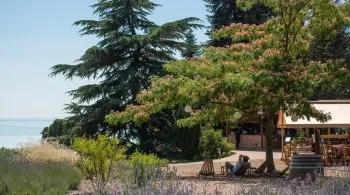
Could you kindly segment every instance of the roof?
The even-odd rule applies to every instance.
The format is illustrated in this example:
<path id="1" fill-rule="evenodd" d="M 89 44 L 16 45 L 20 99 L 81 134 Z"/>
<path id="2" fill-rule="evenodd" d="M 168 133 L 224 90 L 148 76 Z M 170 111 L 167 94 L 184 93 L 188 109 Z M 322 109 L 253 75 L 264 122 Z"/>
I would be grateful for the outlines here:
<path id="1" fill-rule="evenodd" d="M 317 110 L 321 110 L 325 113 L 329 113 L 332 119 L 324 123 L 319 122 L 315 119 L 311 117 L 308 121 L 305 116 L 304 119 L 300 118 L 294 122 L 291 120 L 291 116 L 287 116 L 283 112 L 283 119 L 279 115 L 279 120 L 277 125 L 280 129 L 283 121 L 286 125 L 282 128 L 317 128 L 340 127 L 344 127 L 342 128 L 350 127 L 350 100 L 323 100 L 321 101 L 312 101 L 311 103 Z M 282 111 L 278 114 L 281 115 Z"/>

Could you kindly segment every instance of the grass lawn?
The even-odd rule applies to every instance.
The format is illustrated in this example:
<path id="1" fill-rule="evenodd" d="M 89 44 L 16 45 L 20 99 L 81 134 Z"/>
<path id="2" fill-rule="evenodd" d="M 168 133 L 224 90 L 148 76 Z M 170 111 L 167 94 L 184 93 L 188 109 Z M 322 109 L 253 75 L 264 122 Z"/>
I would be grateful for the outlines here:
<path id="1" fill-rule="evenodd" d="M 21 152 L 13 150 L 1 148 L 0 151 L 0 194 L 64 194 L 68 191 L 77 188 L 83 176 L 79 170 L 71 164 L 65 161 L 43 160 L 34 160 Z M 50 155 L 55 156 L 54 151 Z"/>

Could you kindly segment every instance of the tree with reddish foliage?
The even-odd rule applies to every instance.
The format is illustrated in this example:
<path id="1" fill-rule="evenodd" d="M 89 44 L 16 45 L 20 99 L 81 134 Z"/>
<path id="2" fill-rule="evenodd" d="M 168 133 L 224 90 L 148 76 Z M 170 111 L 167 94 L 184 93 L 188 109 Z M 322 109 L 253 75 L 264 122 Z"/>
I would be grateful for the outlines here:
<path id="1" fill-rule="evenodd" d="M 284 109 L 288 115 L 292 115 L 300 118 L 313 117 L 321 121 L 328 121 L 332 117 L 316 109 L 309 103 L 309 98 L 314 94 L 314 90 L 325 90 L 335 87 L 343 82 L 349 81 L 349 71 L 345 65 L 344 60 L 338 59 L 321 62 L 309 60 L 310 43 L 313 37 L 326 33 L 332 33 L 332 29 L 337 25 L 349 22 L 349 13 L 348 4 L 338 5 L 326 0 L 268 0 L 263 2 L 273 9 L 277 16 L 262 25 L 232 24 L 213 33 L 215 39 L 232 38 L 232 44 L 226 47 L 210 47 L 205 50 L 202 57 L 170 62 L 164 66 L 168 76 L 162 77 L 152 77 L 150 88 L 141 92 L 137 98 L 139 105 L 130 105 L 122 112 L 112 112 L 106 117 L 107 123 L 118 124 L 133 121 L 137 124 L 141 124 L 149 120 L 152 115 L 166 109 L 173 109 L 177 105 L 188 105 L 189 116 L 177 120 L 177 125 L 189 127 L 196 125 L 217 125 L 224 121 L 235 124 L 242 120 L 246 120 L 256 117 L 257 111 L 262 110 L 266 121 L 266 151 L 267 169 L 269 173 L 275 170 L 273 159 L 272 140 L 274 124 L 273 119 L 280 108 Z M 256 1 L 243 0 L 241 6 L 248 7 L 256 3 Z"/>

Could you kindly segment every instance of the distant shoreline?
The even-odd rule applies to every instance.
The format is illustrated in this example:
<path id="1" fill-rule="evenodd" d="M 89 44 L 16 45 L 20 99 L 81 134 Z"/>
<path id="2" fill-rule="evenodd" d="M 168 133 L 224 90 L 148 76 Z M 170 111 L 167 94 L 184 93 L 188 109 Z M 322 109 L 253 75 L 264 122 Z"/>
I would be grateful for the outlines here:
<path id="1" fill-rule="evenodd" d="M 52 121 L 56 119 L 54 118 L 0 118 L 0 121 L 48 121 L 52 120 Z"/>
<path id="2" fill-rule="evenodd" d="M 20 148 L 25 145 L 33 143 L 40 143 L 42 136 L 41 131 L 46 127 L 50 125 L 54 120 L 48 118 L 44 119 L 34 118 L 0 118 L 0 147 L 11 148 Z"/>

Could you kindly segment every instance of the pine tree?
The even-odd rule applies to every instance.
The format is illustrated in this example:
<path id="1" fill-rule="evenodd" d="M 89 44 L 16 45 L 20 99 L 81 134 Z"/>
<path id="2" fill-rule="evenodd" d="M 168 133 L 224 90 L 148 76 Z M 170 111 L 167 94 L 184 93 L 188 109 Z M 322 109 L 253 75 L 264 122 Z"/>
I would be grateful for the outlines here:
<path id="1" fill-rule="evenodd" d="M 249 9 L 243 10 L 237 6 L 236 0 L 204 0 L 206 3 L 207 11 L 211 14 L 207 15 L 207 20 L 209 21 L 210 25 L 209 29 L 207 34 L 210 35 L 214 31 L 219 29 L 232 23 L 258 24 L 262 23 L 274 15 L 272 10 L 268 7 L 261 3 L 257 3 Z M 216 40 L 211 37 L 209 41 L 209 45 L 216 46 L 225 46 L 231 44 L 231 39 L 224 39 Z"/>
<path id="2" fill-rule="evenodd" d="M 207 34 L 211 37 L 211 33 L 216 30 L 221 28 L 224 26 L 228 26 L 230 23 L 242 21 L 241 15 L 242 11 L 238 7 L 237 9 L 236 1 L 234 0 L 204 0 L 206 3 L 207 10 L 210 14 L 211 15 L 207 15 L 207 19 L 210 24 Z M 211 38 L 208 42 L 209 45 L 216 46 L 222 46 L 229 45 L 231 41 L 229 40 L 231 39 L 226 39 L 216 40 Z"/>
<path id="3" fill-rule="evenodd" d="M 98 79 L 99 83 L 80 86 L 79 88 L 68 92 L 74 101 L 66 106 L 66 110 L 72 115 L 66 119 L 81 124 L 81 128 L 74 128 L 85 130 L 76 133 L 72 128 L 70 133 L 75 136 L 88 135 L 93 135 L 99 130 L 105 131 L 109 130 L 114 132 L 118 129 L 128 130 L 132 131 L 132 125 L 129 124 L 113 128 L 104 122 L 106 113 L 107 114 L 112 110 L 123 110 L 126 105 L 135 101 L 136 94 L 142 90 L 147 88 L 149 84 L 148 79 L 153 75 L 163 75 L 162 65 L 169 60 L 174 60 L 174 55 L 176 51 L 183 51 L 188 45 L 183 41 L 189 29 L 202 27 L 196 23 L 200 20 L 192 17 L 160 25 L 158 25 L 148 19 L 149 16 L 155 8 L 160 6 L 148 0 L 99 0 L 92 7 L 99 20 L 81 20 L 74 23 L 74 25 L 81 26 L 81 35 L 93 35 L 101 39 L 96 46 L 89 48 L 78 60 L 78 64 L 59 64 L 52 67 L 51 76 L 63 75 L 66 79 L 81 78 Z"/>
<path id="4" fill-rule="evenodd" d="M 346 25 L 348 26 L 343 26 L 337 30 L 334 36 L 318 37 L 314 39 L 311 45 L 312 49 L 310 54 L 310 58 L 314 60 L 323 61 L 339 59 L 345 59 L 350 68 L 350 31 L 348 30 L 350 26 Z M 316 100 L 323 99 L 350 99 L 350 89 L 349 85 L 344 85 L 332 90 L 326 92 L 316 91 L 312 99 Z"/>
<path id="5" fill-rule="evenodd" d="M 197 41 L 193 32 L 194 31 L 190 29 L 187 33 L 186 35 L 185 42 L 188 44 L 183 52 L 181 53 L 182 57 L 187 58 L 192 58 L 200 55 L 199 52 L 200 47 L 201 46 L 197 45 Z"/>
<path id="6" fill-rule="evenodd" d="M 235 0 L 204 0 L 206 3 L 207 11 L 212 14 L 211 15 L 207 15 L 207 18 L 211 26 L 210 27 L 210 31 L 222 28 L 224 26 L 228 26 L 230 23 L 242 21 L 241 14 L 242 10 L 238 9 Z"/>

